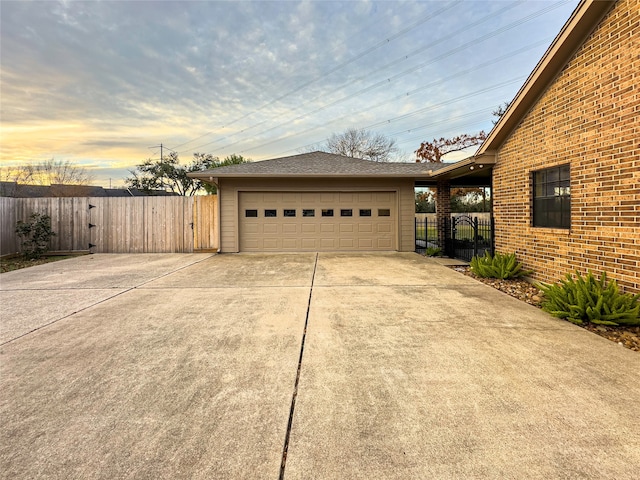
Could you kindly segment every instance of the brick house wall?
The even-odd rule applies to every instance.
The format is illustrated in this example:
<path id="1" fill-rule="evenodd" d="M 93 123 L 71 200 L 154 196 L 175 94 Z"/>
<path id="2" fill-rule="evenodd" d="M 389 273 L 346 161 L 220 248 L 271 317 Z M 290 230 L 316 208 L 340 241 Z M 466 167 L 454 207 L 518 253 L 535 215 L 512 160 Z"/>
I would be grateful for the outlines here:
<path id="1" fill-rule="evenodd" d="M 598 274 L 604 271 L 626 291 L 640 293 L 640 0 L 621 0 L 608 13 L 499 149 L 493 175 L 493 201 L 495 224 L 495 245 L 498 252 L 514 252 L 526 267 L 535 270 L 534 279 L 547 282 L 557 281 L 569 272 L 590 270 Z M 571 229 L 532 228 L 532 172 L 541 169 L 570 163 L 571 201 Z"/>

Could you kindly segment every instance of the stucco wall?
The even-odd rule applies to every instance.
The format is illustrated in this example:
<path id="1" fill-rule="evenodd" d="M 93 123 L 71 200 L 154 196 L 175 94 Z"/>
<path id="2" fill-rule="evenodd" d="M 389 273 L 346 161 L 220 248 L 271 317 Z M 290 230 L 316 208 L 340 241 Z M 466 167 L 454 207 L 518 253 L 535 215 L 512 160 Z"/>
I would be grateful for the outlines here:
<path id="1" fill-rule="evenodd" d="M 415 227 L 414 218 L 415 204 L 413 179 L 286 179 L 226 179 L 220 179 L 221 237 L 221 252 L 235 252 L 239 251 L 238 240 L 238 192 L 245 190 L 264 191 L 365 191 L 373 190 L 380 191 L 397 191 L 397 232 L 398 238 L 397 243 L 399 251 L 415 251 Z"/>
<path id="2" fill-rule="evenodd" d="M 535 270 L 535 278 L 545 281 L 555 281 L 574 270 L 600 272 L 605 271 L 627 291 L 640 292 L 640 0 L 622 0 L 613 8 L 535 105 L 499 151 L 494 173 L 493 185 L 496 249 L 501 252 L 515 252 L 526 267 Z M 532 199 L 531 171 L 569 163 L 571 168 L 571 230 L 531 227 Z"/>

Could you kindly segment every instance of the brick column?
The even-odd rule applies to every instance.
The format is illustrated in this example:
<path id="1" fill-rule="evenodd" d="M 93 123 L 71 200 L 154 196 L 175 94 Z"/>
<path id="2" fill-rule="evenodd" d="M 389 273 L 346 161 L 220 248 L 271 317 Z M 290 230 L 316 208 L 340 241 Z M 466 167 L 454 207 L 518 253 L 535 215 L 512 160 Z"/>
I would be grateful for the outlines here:
<path id="1" fill-rule="evenodd" d="M 450 230 L 451 226 L 450 222 L 451 214 L 451 208 L 450 185 L 448 180 L 437 182 L 436 201 L 436 215 L 438 227 L 438 242 L 440 247 L 447 253 L 445 239 L 450 238 Z"/>

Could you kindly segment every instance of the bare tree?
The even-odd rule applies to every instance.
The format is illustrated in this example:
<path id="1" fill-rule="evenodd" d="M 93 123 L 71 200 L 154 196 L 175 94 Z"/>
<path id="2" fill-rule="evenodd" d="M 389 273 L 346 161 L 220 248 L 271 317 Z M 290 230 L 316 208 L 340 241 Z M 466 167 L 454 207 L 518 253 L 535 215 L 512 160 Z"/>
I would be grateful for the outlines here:
<path id="1" fill-rule="evenodd" d="M 430 142 L 422 142 L 418 150 L 415 152 L 417 157 L 424 162 L 438 163 L 442 163 L 442 157 L 447 154 L 452 152 L 461 151 L 467 148 L 481 144 L 486 138 L 486 134 L 484 130 L 472 135 L 468 134 L 464 134 L 448 139 L 444 138 L 434 139 Z M 486 193 L 485 188 L 475 187 L 469 188 L 457 188 L 452 192 L 452 197 L 456 198 L 481 195 L 483 196 L 483 205 L 486 204 Z"/>
<path id="2" fill-rule="evenodd" d="M 481 144 L 486 138 L 486 134 L 484 130 L 472 135 L 468 134 L 464 134 L 448 139 L 444 138 L 434 139 L 430 142 L 422 142 L 419 148 L 415 151 L 417 158 L 424 162 L 442 163 L 442 157 L 447 154 L 452 152 L 461 151 L 467 148 Z"/>
<path id="3" fill-rule="evenodd" d="M 499 105 L 496 109 L 492 111 L 492 115 L 498 119 L 491 121 L 495 125 L 504 114 L 509 107 L 510 106 L 510 102 L 503 102 L 503 103 Z"/>
<path id="4" fill-rule="evenodd" d="M 66 184 L 64 185 L 88 185 L 93 181 L 93 177 L 84 167 L 80 167 L 67 160 L 55 160 L 54 158 L 38 163 L 33 163 L 12 167 L 5 167 L 2 172 L 1 177 L 2 181 L 11 181 L 22 184 L 37 185 Z"/>
<path id="5" fill-rule="evenodd" d="M 333 134 L 327 139 L 326 143 L 316 148 L 327 152 L 350 157 L 359 158 L 380 162 L 398 161 L 402 154 L 397 147 L 395 139 L 391 139 L 383 135 L 362 129 L 350 128 L 339 134 Z"/>

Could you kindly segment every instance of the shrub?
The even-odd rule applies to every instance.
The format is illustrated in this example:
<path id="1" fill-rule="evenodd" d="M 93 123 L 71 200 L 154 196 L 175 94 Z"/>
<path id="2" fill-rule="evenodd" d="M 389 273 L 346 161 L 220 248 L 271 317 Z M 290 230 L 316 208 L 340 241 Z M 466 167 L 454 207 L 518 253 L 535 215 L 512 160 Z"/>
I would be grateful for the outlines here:
<path id="1" fill-rule="evenodd" d="M 16 227 L 15 231 L 22 239 L 22 251 L 26 259 L 35 259 L 40 257 L 48 251 L 48 245 L 50 238 L 56 235 L 52 230 L 51 225 L 51 218 L 47 215 L 36 213 L 31 213 L 29 222 L 18 221 Z"/>
<path id="2" fill-rule="evenodd" d="M 604 272 L 598 281 L 590 271 L 584 278 L 576 270 L 576 279 L 569 274 L 557 284 L 542 284 L 538 286 L 544 293 L 542 308 L 550 314 L 559 318 L 565 318 L 575 324 L 590 323 L 616 326 L 621 325 L 640 325 L 640 295 L 632 295 L 620 291 L 615 280 L 608 282 Z"/>
<path id="3" fill-rule="evenodd" d="M 428 247 L 427 249 L 426 247 L 425 255 L 430 257 L 439 256 L 443 253 L 442 252 L 441 248 L 437 247 Z"/>
<path id="4" fill-rule="evenodd" d="M 517 261 L 515 254 L 501 254 L 496 252 L 493 256 L 486 250 L 484 257 L 476 256 L 471 259 L 471 271 L 480 277 L 489 278 L 510 279 L 517 278 L 531 274 L 531 270 L 523 270 L 521 263 Z"/>

